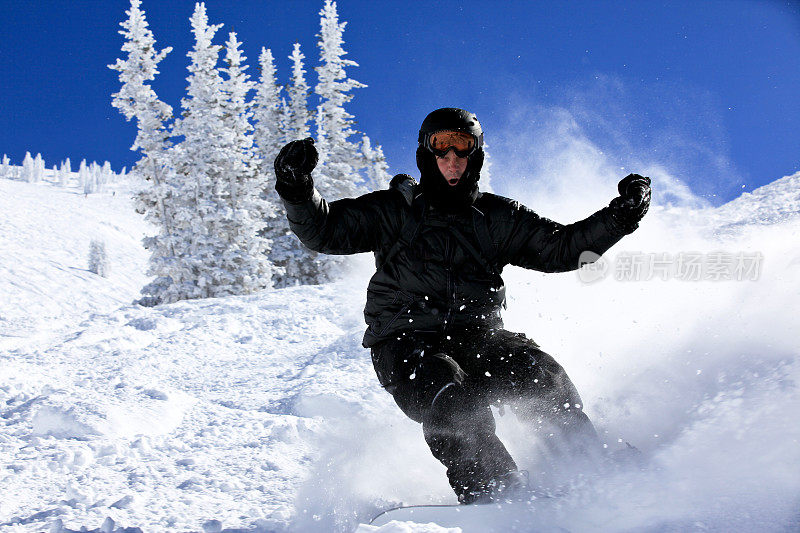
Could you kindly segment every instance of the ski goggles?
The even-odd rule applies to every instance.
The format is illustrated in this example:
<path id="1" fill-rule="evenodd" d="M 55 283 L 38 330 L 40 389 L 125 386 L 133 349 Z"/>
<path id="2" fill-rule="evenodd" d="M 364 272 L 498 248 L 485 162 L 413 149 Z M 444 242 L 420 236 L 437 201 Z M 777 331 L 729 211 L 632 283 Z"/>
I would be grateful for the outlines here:
<path id="1" fill-rule="evenodd" d="M 468 157 L 477 149 L 478 143 L 475 137 L 471 134 L 457 131 L 446 130 L 428 134 L 424 140 L 424 147 L 439 157 L 444 157 L 449 150 L 453 149 L 458 157 Z"/>

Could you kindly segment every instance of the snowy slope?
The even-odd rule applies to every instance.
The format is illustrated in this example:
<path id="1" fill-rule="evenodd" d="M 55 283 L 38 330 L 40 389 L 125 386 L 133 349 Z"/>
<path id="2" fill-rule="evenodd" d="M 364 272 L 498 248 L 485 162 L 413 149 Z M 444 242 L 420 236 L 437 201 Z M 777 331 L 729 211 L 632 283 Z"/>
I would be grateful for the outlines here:
<path id="1" fill-rule="evenodd" d="M 0 179 L 0 200 L 2 207 L 0 218 L 0 291 L 3 301 L 0 311 L 0 343 L 12 342 L 15 337 L 24 338 L 31 332 L 47 333 L 66 323 L 71 324 L 93 311 L 106 310 L 133 301 L 146 278 L 147 254 L 140 244 L 147 228 L 141 217 L 132 210 L 131 186 L 128 182 L 108 185 L 108 193 L 84 195 L 77 187 L 61 188 L 47 182 L 33 183 Z M 112 268 L 108 279 L 99 278 L 87 270 L 91 239 L 104 241 Z"/>
<path id="2" fill-rule="evenodd" d="M 33 184 L 0 179 L 0 226 L 2 233 L 0 360 L 0 458 L 7 467 L 0 471 L 0 529 L 41 530 L 42 524 L 61 519 L 66 528 L 99 527 L 108 515 L 122 525 L 136 526 L 148 531 L 199 529 L 205 521 L 217 519 L 237 526 L 285 527 L 296 514 L 293 500 L 330 430 L 320 420 L 358 417 L 368 410 L 388 411 L 389 405 L 370 373 L 369 360 L 361 346 L 363 284 L 294 288 L 247 297 L 182 303 L 151 309 L 131 305 L 145 281 L 146 255 L 139 242 L 146 228 L 132 209 L 129 193 L 88 195 L 44 183 Z M 107 241 L 112 275 L 106 280 L 86 270 L 90 239 L 98 236 Z"/>
<path id="3" fill-rule="evenodd" d="M 716 215 L 729 220 L 728 224 L 772 224 L 800 216 L 800 172 L 798 172 L 756 189 L 751 193 L 745 193 L 738 198 L 723 205 L 716 209 Z"/>
<path id="4" fill-rule="evenodd" d="M 368 352 L 360 347 L 364 293 L 371 261 L 362 257 L 347 280 L 336 284 L 268 291 L 254 295 L 143 308 L 131 304 L 145 280 L 146 254 L 139 241 L 146 228 L 131 208 L 128 191 L 85 196 L 49 185 L 0 180 L 0 473 L 0 531 L 45 531 L 137 527 L 145 531 L 351 531 L 390 502 L 453 502 L 442 468 L 428 453 L 418 426 L 403 416 L 374 379 Z M 788 531 L 800 524 L 800 426 L 795 415 L 800 406 L 796 302 L 800 293 L 797 207 L 784 209 L 798 186 L 794 175 L 715 210 L 696 210 L 690 218 L 677 209 L 656 208 L 639 230 L 608 253 L 611 267 L 605 280 L 583 284 L 576 273 L 546 275 L 509 268 L 505 275 L 510 293 L 507 328 L 527 333 L 562 363 L 577 384 L 589 412 L 613 450 L 622 438 L 637 445 L 645 455 L 645 469 L 555 471 L 544 464 L 536 438 L 509 415 L 498 417 L 500 433 L 519 462 L 539 484 L 568 491 L 550 510 L 525 516 L 526 530 L 613 531 Z M 613 275 L 623 256 L 630 253 L 761 253 L 764 262 L 756 280 L 616 280 Z M 106 280 L 86 271 L 89 239 L 100 234 L 111 256 L 111 276 Z M 379 531 L 444 531 L 437 525 L 395 524 Z M 737 232 L 716 232 L 694 224 L 699 220 L 715 228 L 736 222 Z"/>

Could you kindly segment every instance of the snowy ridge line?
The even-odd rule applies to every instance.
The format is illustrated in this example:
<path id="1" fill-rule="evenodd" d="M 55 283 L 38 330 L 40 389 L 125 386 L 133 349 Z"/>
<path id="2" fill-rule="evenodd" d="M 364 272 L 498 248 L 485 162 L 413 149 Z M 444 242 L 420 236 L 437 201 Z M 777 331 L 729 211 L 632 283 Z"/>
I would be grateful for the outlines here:
<path id="1" fill-rule="evenodd" d="M 125 166 L 118 174 L 112 171 L 110 162 L 105 161 L 102 166 L 95 162 L 88 164 L 84 158 L 81 162 L 78 171 L 73 172 L 69 158 L 61 162 L 59 166 L 54 165 L 51 169 L 47 169 L 41 154 L 37 153 L 35 158 L 31 157 L 30 152 L 26 152 L 23 164 L 19 166 L 11 165 L 8 156 L 4 154 L 0 164 L 0 179 L 8 179 L 22 181 L 30 183 L 47 182 L 66 188 L 71 187 L 77 187 L 86 194 L 100 192 L 106 189 L 108 185 L 125 181 L 129 178 Z"/>
<path id="2" fill-rule="evenodd" d="M 761 224 L 766 225 L 782 222 L 800 216 L 800 171 L 792 175 L 786 176 L 749 192 L 745 192 L 739 197 L 721 206 L 715 210 L 715 214 L 724 220 L 726 225 L 745 224 Z"/>

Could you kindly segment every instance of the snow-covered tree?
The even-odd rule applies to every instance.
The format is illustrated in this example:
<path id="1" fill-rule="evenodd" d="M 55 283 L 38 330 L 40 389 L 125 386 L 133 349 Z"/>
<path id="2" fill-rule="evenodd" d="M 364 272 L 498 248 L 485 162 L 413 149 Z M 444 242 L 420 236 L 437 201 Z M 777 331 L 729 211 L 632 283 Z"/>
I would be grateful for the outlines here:
<path id="1" fill-rule="evenodd" d="M 172 133 L 184 140 L 170 149 L 170 161 L 174 168 L 173 195 L 169 205 L 173 211 L 171 240 L 173 251 L 168 269 L 161 269 L 161 276 L 142 290 L 161 302 L 168 303 L 184 299 L 211 297 L 210 287 L 215 283 L 213 264 L 216 252 L 214 223 L 223 206 L 219 202 L 219 192 L 214 181 L 220 159 L 224 157 L 217 144 L 221 136 L 228 135 L 221 128 L 222 102 L 225 97 L 222 91 L 222 79 L 217 69 L 220 47 L 210 42 L 221 25 L 209 25 L 205 5 L 198 3 L 190 20 L 196 44 L 188 54 L 190 58 L 187 97 L 182 99 L 183 117 L 175 122 Z"/>
<path id="2" fill-rule="evenodd" d="M 300 43 L 295 42 L 292 53 L 289 57 L 292 61 L 292 83 L 287 89 L 289 100 L 286 110 L 286 141 L 303 139 L 309 136 L 309 128 L 310 114 L 308 110 L 308 95 L 309 87 L 306 81 L 303 61 L 305 57 L 300 50 Z"/>
<path id="3" fill-rule="evenodd" d="M 59 171 L 59 185 L 63 187 L 67 186 L 72 176 L 71 163 L 68 157 L 61 165 Z"/>
<path id="4" fill-rule="evenodd" d="M 255 99 L 254 117 L 256 121 L 254 136 L 260 158 L 259 176 L 263 188 L 262 197 L 268 205 L 268 212 L 263 221 L 262 235 L 271 241 L 268 257 L 273 266 L 273 285 L 278 287 L 296 284 L 295 273 L 299 272 L 296 263 L 305 259 L 306 251 L 289 229 L 283 205 L 275 190 L 274 160 L 281 147 L 287 142 L 288 114 L 283 114 L 287 107 L 281 99 L 281 90 L 277 83 L 273 57 L 270 49 L 263 49 L 259 58 L 261 73 Z M 307 111 L 303 100 L 303 109 L 307 118 Z M 307 85 L 303 93 L 305 98 L 308 90 Z M 302 84 L 306 83 L 301 74 Z"/>
<path id="5" fill-rule="evenodd" d="M 93 239 L 90 244 L 89 262 L 89 271 L 105 278 L 109 276 L 110 272 L 110 266 L 106 251 L 105 242 L 97 239 Z"/>
<path id="6" fill-rule="evenodd" d="M 344 69 L 349 66 L 358 66 L 356 62 L 344 58 L 343 33 L 346 23 L 339 21 L 335 2 L 326 0 L 321 14 L 321 30 L 319 36 L 320 66 L 315 68 L 319 80 L 314 91 L 319 98 L 315 119 L 317 144 L 321 159 L 314 173 L 315 185 L 327 199 L 356 196 L 372 188 L 385 188 L 389 180 L 385 158 L 379 146 L 373 148 L 367 137 L 360 143 L 350 140 L 357 133 L 352 127 L 354 119 L 343 107 L 352 99 L 351 90 L 366 86 L 359 82 L 348 78 Z M 268 228 L 273 241 L 270 256 L 273 263 L 283 268 L 284 272 L 276 277 L 276 286 L 322 283 L 336 277 L 343 258 L 318 254 L 303 247 L 295 236 L 289 232 L 283 217 L 283 211 L 280 207 L 281 218 L 275 220 L 275 225 Z M 274 177 L 270 166 L 279 147 L 286 141 L 305 138 L 309 135 L 308 86 L 305 76 L 304 59 L 299 43 L 295 43 L 290 58 L 292 62 L 292 82 L 287 88 L 288 104 L 282 106 L 285 111 L 285 136 L 261 167 L 270 174 L 267 194 L 274 195 Z M 278 107 L 277 100 L 279 91 L 272 91 L 271 105 Z M 275 69 L 265 66 L 262 60 L 262 85 L 264 72 L 273 73 Z"/>
<path id="7" fill-rule="evenodd" d="M 159 234 L 145 239 L 144 244 L 151 254 L 149 274 L 156 276 L 156 280 L 148 286 L 151 294 L 160 294 L 162 290 L 174 284 L 173 273 L 180 280 L 182 268 L 177 262 L 178 255 L 174 244 L 179 239 L 173 226 L 176 215 L 173 204 L 182 202 L 182 198 L 174 192 L 174 175 L 167 156 L 170 145 L 168 138 L 167 125 L 172 116 L 172 108 L 160 100 L 150 84 L 158 73 L 158 65 L 172 49 L 166 48 L 157 52 L 154 37 L 148 26 L 140 0 L 131 0 L 131 7 L 126 13 L 129 17 L 121 23 L 122 29 L 119 33 L 126 39 L 121 49 L 126 55 L 125 59 L 118 59 L 110 68 L 119 72 L 119 79 L 122 84 L 120 91 L 112 95 L 112 105 L 120 110 L 127 120 L 135 119 L 137 124 L 137 135 L 131 149 L 143 154 L 133 171 L 145 180 L 148 185 L 137 196 L 137 211 L 144 214 L 145 218 L 159 227 Z M 157 297 L 149 303 L 158 303 Z"/>
<path id="8" fill-rule="evenodd" d="M 118 71 L 122 89 L 113 95 L 113 104 L 130 120 L 136 118 L 137 136 L 132 148 L 143 155 L 132 171 L 150 184 L 137 198 L 137 210 L 160 228 L 159 235 L 145 239 L 145 247 L 151 251 L 150 273 L 156 279 L 142 290 L 155 303 L 253 290 L 237 288 L 227 268 L 235 263 L 241 266 L 245 255 L 222 250 L 218 235 L 224 234 L 228 244 L 236 240 L 237 222 L 249 224 L 257 220 L 262 224 L 261 239 L 242 246 L 251 250 L 262 249 L 272 241 L 268 256 L 277 266 L 271 271 L 278 284 L 317 283 L 333 278 L 332 265 L 340 261 L 305 250 L 288 230 L 282 206 L 274 192 L 273 159 L 285 141 L 309 135 L 308 87 L 299 43 L 295 45 L 290 58 L 293 64 L 291 83 L 287 86 L 288 105 L 281 96 L 270 50 L 262 50 L 260 61 L 262 74 L 252 111 L 237 106 L 234 87 L 244 88 L 242 103 L 250 89 L 236 37 L 229 41 L 227 80 L 217 67 L 220 48 L 211 42 L 220 25 L 209 25 L 204 4 L 199 2 L 191 19 L 196 44 L 190 56 L 188 95 L 182 102 L 182 118 L 172 121 L 172 109 L 158 98 L 150 84 L 158 73 L 157 66 L 171 49 L 157 50 L 139 0 L 132 0 L 127 19 L 121 23 L 126 56 L 108 67 Z M 372 146 L 367 137 L 352 142 L 354 118 L 343 107 L 352 97 L 351 90 L 365 85 L 348 78 L 344 68 L 358 64 L 345 58 L 342 36 L 346 23 L 339 22 L 335 2 L 326 0 L 321 15 L 319 82 L 314 91 L 319 98 L 315 120 L 321 162 L 315 172 L 316 184 L 328 199 L 357 195 L 371 188 L 384 187 L 389 178 L 381 146 Z M 252 169 L 256 169 L 261 201 L 243 201 Z M 257 287 L 265 277 L 262 264 L 248 282 Z M 101 186 L 111 178 L 101 171 L 96 183 Z M 253 131 L 246 129 L 251 120 L 256 123 Z M 174 147 L 169 139 L 181 139 Z"/>
<path id="9" fill-rule="evenodd" d="M 272 172 L 272 162 L 280 149 L 286 141 L 283 109 L 281 102 L 281 89 L 277 83 L 273 56 L 271 50 L 262 48 L 259 60 L 261 74 L 257 85 L 253 105 L 253 116 L 255 123 L 253 134 L 254 140 L 259 156 L 263 162 L 262 174 Z"/>
<path id="10" fill-rule="evenodd" d="M 368 136 L 364 135 L 362 138 L 361 147 L 367 174 L 367 182 L 370 188 L 375 190 L 388 188 L 391 178 L 383 151 L 380 145 L 372 147 L 371 142 Z"/>
<path id="11" fill-rule="evenodd" d="M 111 168 L 111 165 L 109 161 L 105 161 L 100 170 L 100 177 L 99 181 L 101 190 L 104 190 L 106 185 L 113 182 L 115 176 Z"/>
<path id="12" fill-rule="evenodd" d="M 299 43 L 295 43 L 292 54 L 288 57 L 293 61 L 292 81 L 287 90 L 289 101 L 287 105 L 280 99 L 280 91 L 275 80 L 275 70 L 271 52 L 263 50 L 260 58 L 261 68 L 261 77 L 256 98 L 256 113 L 257 123 L 255 135 L 262 161 L 261 173 L 265 197 L 270 204 L 274 214 L 265 218 L 263 234 L 271 240 L 269 259 L 275 268 L 273 279 L 275 287 L 283 287 L 301 283 L 316 283 L 319 261 L 317 254 L 305 248 L 289 229 L 282 203 L 276 193 L 273 161 L 281 147 L 288 141 L 307 137 L 309 133 L 309 113 L 307 107 L 308 87 L 303 66 L 304 56 L 301 52 Z"/>
<path id="13" fill-rule="evenodd" d="M 178 178 L 176 194 L 187 201 L 175 209 L 175 224 L 178 270 L 171 275 L 171 285 L 164 287 L 159 283 L 157 296 L 161 301 L 169 302 L 181 299 L 213 297 L 250 292 L 270 285 L 270 269 L 265 255 L 267 241 L 256 235 L 257 225 L 266 212 L 258 196 L 260 192 L 249 124 L 250 112 L 245 98 L 253 86 L 245 73 L 238 41 L 233 36 L 228 43 L 226 81 L 217 66 L 221 46 L 212 44 L 213 37 L 222 25 L 209 25 L 205 4 L 198 3 L 190 20 L 196 44 L 188 54 L 190 59 L 187 95 L 182 101 L 183 117 L 174 124 L 173 135 L 184 138 L 172 151 L 172 161 Z"/>
<path id="14" fill-rule="evenodd" d="M 96 162 L 93 161 L 88 167 L 88 179 L 85 184 L 84 189 L 84 193 L 88 194 L 100 191 L 100 185 L 99 180 L 100 178 L 99 167 Z"/>
<path id="15" fill-rule="evenodd" d="M 350 137 L 356 133 L 352 126 L 354 117 L 345 110 L 344 105 L 354 97 L 350 92 L 365 85 L 347 77 L 345 68 L 349 66 L 358 66 L 356 62 L 345 58 L 346 53 L 343 47 L 343 33 L 347 22 L 339 22 L 336 3 L 331 0 L 326 0 L 321 13 L 321 29 L 318 42 L 321 65 L 315 68 L 318 75 L 318 82 L 314 90 L 320 99 L 316 117 L 317 139 L 320 155 L 318 187 L 323 196 L 329 199 L 356 196 L 366 191 L 358 175 L 358 171 L 362 164 L 361 152 L 356 143 L 350 141 Z"/>
<path id="16" fill-rule="evenodd" d="M 2 158 L 2 162 L 0 164 L 0 178 L 10 178 L 11 173 L 10 159 L 5 153 Z"/>
<path id="17" fill-rule="evenodd" d="M 221 148 L 228 157 L 222 161 L 222 167 L 217 179 L 222 181 L 221 190 L 228 189 L 223 196 L 232 216 L 220 224 L 219 235 L 224 251 L 218 259 L 218 268 L 227 272 L 227 287 L 218 289 L 235 294 L 251 293 L 271 285 L 272 269 L 266 253 L 269 249 L 270 241 L 260 232 L 264 220 L 273 214 L 273 206 L 262 198 L 262 185 L 259 174 L 259 162 L 253 142 L 252 105 L 248 100 L 248 95 L 254 88 L 255 84 L 246 72 L 247 66 L 235 33 L 231 32 L 226 43 L 226 58 L 227 68 L 221 70 L 227 76 L 222 88 L 227 98 L 223 103 L 224 110 L 222 128 L 228 135 L 223 138 Z"/>
<path id="18" fill-rule="evenodd" d="M 44 176 L 45 165 L 42 157 L 40 153 L 37 154 L 33 161 L 33 169 L 32 182 L 40 182 L 43 180 Z"/>
<path id="19" fill-rule="evenodd" d="M 484 161 L 480 175 L 481 190 L 488 192 L 493 192 L 491 181 L 491 172 L 493 164 L 492 158 L 488 149 L 488 144 L 484 141 L 483 147 L 484 151 Z"/>
<path id="20" fill-rule="evenodd" d="M 21 175 L 21 179 L 26 182 L 34 182 L 34 161 L 30 153 L 26 151 L 23 161 Z"/>
<path id="21" fill-rule="evenodd" d="M 78 176 L 78 185 L 86 194 L 86 189 L 87 185 L 91 182 L 90 172 L 85 159 L 83 159 L 79 165 Z"/>
<path id="22" fill-rule="evenodd" d="M 352 99 L 351 90 L 366 85 L 347 77 L 345 67 L 358 65 L 355 61 L 343 58 L 346 54 L 342 46 L 345 22 L 339 22 L 336 3 L 331 0 L 326 0 L 320 15 L 321 30 L 319 35 L 318 46 L 320 50 L 320 66 L 315 68 L 319 79 L 314 91 L 319 98 L 315 119 L 317 146 L 320 156 L 319 164 L 314 172 L 315 185 L 324 197 L 330 200 L 356 196 L 367 191 L 359 172 L 364 166 L 364 156 L 357 143 L 349 140 L 356 132 L 352 127 L 354 118 L 344 109 L 344 105 Z M 294 272 L 287 264 L 287 275 L 303 284 L 324 282 L 338 277 L 341 264 L 345 260 L 340 256 L 326 256 L 301 248 L 299 253 L 301 260 L 295 262 Z M 295 44 L 295 51 L 291 57 L 295 65 L 295 81 L 302 73 L 302 56 L 299 52 L 299 46 Z M 298 135 L 295 128 L 296 139 L 307 135 Z"/>

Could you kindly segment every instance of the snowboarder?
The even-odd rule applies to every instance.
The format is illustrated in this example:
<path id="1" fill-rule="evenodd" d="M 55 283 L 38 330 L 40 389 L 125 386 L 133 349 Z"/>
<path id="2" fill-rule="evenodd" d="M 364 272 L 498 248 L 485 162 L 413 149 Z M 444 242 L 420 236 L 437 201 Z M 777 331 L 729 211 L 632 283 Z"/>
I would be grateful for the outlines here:
<path id="1" fill-rule="evenodd" d="M 563 368 L 530 338 L 503 329 L 501 310 L 505 305 L 505 286 L 500 274 L 507 264 L 545 272 L 562 272 L 577 269 L 582 251 L 600 255 L 636 228 L 650 205 L 650 178 L 630 173 L 618 185 L 620 196 L 586 219 L 566 226 L 543 218 L 514 200 L 479 191 L 478 183 L 484 158 L 482 128 L 476 116 L 462 109 L 446 108 L 431 112 L 420 126 L 416 156 L 420 182 L 403 173 L 394 177 L 389 189 L 328 203 L 315 189 L 311 174 L 319 158 L 312 138 L 289 142 L 275 159 L 276 189 L 284 201 L 291 230 L 312 250 L 329 254 L 374 253 L 377 268 L 367 288 L 365 347 L 370 348 L 377 378 L 405 414 L 422 425 L 424 437 L 434 456 L 446 466 L 449 481 L 461 504 L 481 503 L 504 499 L 528 483 L 497 435 L 490 404 L 516 404 L 519 416 L 533 423 L 545 420 L 560 430 L 563 441 L 576 451 L 599 447 L 599 439 L 575 388 Z"/>

